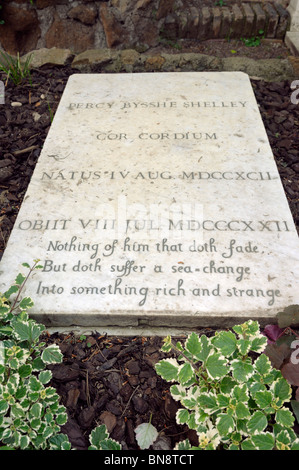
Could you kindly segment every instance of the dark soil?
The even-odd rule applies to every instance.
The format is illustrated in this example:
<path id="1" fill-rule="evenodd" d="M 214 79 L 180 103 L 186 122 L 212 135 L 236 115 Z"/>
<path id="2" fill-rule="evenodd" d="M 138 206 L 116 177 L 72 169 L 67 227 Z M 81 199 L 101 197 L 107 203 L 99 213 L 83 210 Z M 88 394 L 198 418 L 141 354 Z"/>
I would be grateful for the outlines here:
<path id="1" fill-rule="evenodd" d="M 138 449 L 134 432 L 137 425 L 149 421 L 152 414 L 152 423 L 160 433 L 159 447 L 165 449 L 172 449 L 175 443 L 187 437 L 196 444 L 194 433 L 176 424 L 175 415 L 178 405 L 169 395 L 169 385 L 155 374 L 154 365 L 163 356 L 160 351 L 161 339 L 157 337 L 148 338 L 136 337 L 122 338 L 101 336 L 96 332 L 85 339 L 72 334 L 66 335 L 53 334 L 46 338 L 48 342 L 58 342 L 64 356 L 63 364 L 53 366 L 53 383 L 61 397 L 62 403 L 68 408 L 69 420 L 64 429 L 75 448 L 84 449 L 88 446 L 88 434 L 99 423 L 105 423 L 113 438 L 122 443 L 124 449 Z M 0 256 L 4 249 L 50 126 L 68 77 L 74 71 L 68 66 L 63 67 L 44 67 L 31 73 L 32 85 L 26 81 L 17 87 L 8 82 L 5 92 L 5 105 L 0 105 Z M 274 83 L 252 80 L 252 84 L 287 197 L 298 230 L 299 228 L 299 105 L 292 104 L 290 82 Z M 207 329 L 205 334 L 212 334 L 213 330 Z"/>

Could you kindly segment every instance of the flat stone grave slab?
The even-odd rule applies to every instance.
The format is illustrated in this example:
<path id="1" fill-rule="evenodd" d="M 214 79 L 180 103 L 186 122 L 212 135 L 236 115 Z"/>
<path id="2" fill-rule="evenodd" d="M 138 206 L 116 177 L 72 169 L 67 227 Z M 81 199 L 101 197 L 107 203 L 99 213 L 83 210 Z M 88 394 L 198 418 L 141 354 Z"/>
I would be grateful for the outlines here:
<path id="1" fill-rule="evenodd" d="M 299 240 L 248 75 L 240 72 L 189 72 L 183 73 L 99 74 L 74 74 L 68 81 L 1 262 L 1 292 L 7 289 L 25 262 L 31 264 L 38 257 L 43 267 L 29 279 L 24 294 L 33 298 L 35 305 L 30 315 L 48 326 L 135 326 L 139 325 L 193 327 L 234 324 L 252 318 L 264 324 L 274 320 L 278 312 L 290 305 L 299 303 Z"/>

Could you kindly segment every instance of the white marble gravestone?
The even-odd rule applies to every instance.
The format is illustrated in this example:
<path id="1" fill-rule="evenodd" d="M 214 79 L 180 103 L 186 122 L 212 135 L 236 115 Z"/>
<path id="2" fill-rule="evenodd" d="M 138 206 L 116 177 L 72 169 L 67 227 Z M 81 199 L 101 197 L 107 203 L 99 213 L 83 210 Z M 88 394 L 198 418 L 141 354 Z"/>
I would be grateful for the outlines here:
<path id="1" fill-rule="evenodd" d="M 31 263 L 39 257 L 44 270 L 37 271 L 28 282 L 24 294 L 32 297 L 36 305 L 31 311 L 33 317 L 49 326 L 108 326 L 143 325 L 193 327 L 199 326 L 228 325 L 251 318 L 266 323 L 274 319 L 277 313 L 289 305 L 299 303 L 299 240 L 248 76 L 240 72 L 191 72 L 186 73 L 104 74 L 76 74 L 69 79 L 0 265 L 1 274 L 0 291 L 4 291 L 20 270 L 23 262 Z"/>

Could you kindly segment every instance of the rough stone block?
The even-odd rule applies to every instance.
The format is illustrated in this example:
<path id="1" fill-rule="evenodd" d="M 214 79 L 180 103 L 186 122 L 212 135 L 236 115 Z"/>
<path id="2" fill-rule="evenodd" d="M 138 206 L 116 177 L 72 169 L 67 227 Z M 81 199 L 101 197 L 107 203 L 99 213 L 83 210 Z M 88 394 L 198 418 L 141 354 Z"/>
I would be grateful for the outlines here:
<path id="1" fill-rule="evenodd" d="M 283 39 L 285 36 L 286 32 L 288 29 L 290 22 L 290 16 L 287 10 L 283 8 L 280 4 L 276 3 L 275 5 L 275 9 L 276 9 L 279 15 L 279 22 L 277 26 L 276 33 L 276 38 L 279 39 Z"/>
<path id="2" fill-rule="evenodd" d="M 266 36 L 269 38 L 275 38 L 276 36 L 276 31 L 279 20 L 279 16 L 277 12 L 270 3 L 265 3 L 263 6 L 265 12 L 267 16 Z"/>
<path id="3" fill-rule="evenodd" d="M 244 15 L 245 19 L 243 27 L 243 33 L 242 37 L 249 37 L 256 32 L 254 28 L 255 24 L 255 16 L 250 4 L 244 3 L 242 5 L 243 12 L 244 10 Z"/>
<path id="4" fill-rule="evenodd" d="M 199 22 L 198 39 L 202 39 L 201 40 L 210 38 L 212 35 L 212 30 L 213 18 L 211 10 L 207 7 L 202 7 L 199 12 L 200 17 Z"/>

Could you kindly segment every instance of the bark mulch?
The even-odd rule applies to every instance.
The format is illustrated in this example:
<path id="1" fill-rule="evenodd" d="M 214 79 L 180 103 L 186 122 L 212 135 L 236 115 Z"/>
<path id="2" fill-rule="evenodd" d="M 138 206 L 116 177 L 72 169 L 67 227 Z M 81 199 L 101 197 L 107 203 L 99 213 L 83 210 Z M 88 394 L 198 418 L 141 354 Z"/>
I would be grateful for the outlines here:
<path id="1" fill-rule="evenodd" d="M 157 449 L 172 449 L 177 441 L 187 438 L 196 443 L 194 433 L 185 427 L 176 425 L 175 414 L 179 405 L 169 395 L 169 386 L 155 373 L 154 364 L 162 358 L 160 337 L 108 337 L 95 332 L 86 338 L 72 333 L 49 335 L 46 341 L 58 343 L 64 356 L 63 364 L 52 366 L 53 374 L 52 385 L 56 387 L 63 403 L 68 408 L 69 420 L 64 429 L 76 449 L 87 449 L 89 432 L 98 424 L 105 423 L 112 437 L 122 443 L 124 449 L 138 449 L 134 431 L 137 425 L 149 421 L 152 414 L 152 423 L 160 433 Z M 8 82 L 5 92 L 5 105 L 0 105 L 0 258 L 5 247 L 50 126 L 68 77 L 74 71 L 69 67 L 44 67 L 31 73 L 32 85 L 26 81 L 17 87 Z M 299 220 L 299 105 L 292 104 L 290 82 L 274 83 L 252 80 L 252 84 L 291 210 L 298 230 Z M 206 329 L 204 334 L 213 334 L 212 329 Z"/>

